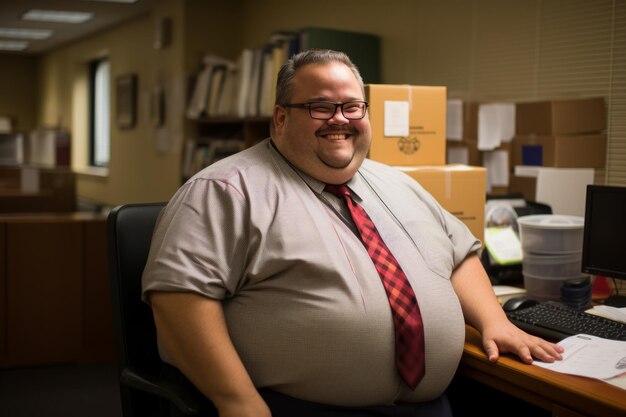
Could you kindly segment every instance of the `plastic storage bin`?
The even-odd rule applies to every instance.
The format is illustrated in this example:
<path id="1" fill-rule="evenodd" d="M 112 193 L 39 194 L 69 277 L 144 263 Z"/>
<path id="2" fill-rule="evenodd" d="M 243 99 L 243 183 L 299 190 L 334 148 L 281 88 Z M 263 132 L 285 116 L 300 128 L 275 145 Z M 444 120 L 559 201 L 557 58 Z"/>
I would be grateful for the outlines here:
<path id="1" fill-rule="evenodd" d="M 546 277 L 577 277 L 582 273 L 581 262 L 581 252 L 571 254 L 559 255 L 549 255 L 535 254 L 528 252 L 523 252 L 522 270 L 524 274 L 529 274 L 533 276 Z"/>
<path id="2" fill-rule="evenodd" d="M 533 215 L 518 217 L 518 222 L 520 233 L 520 239 L 523 250 L 531 254 L 548 254 L 559 255 L 579 253 L 582 251 L 582 244 L 584 228 L 584 218 L 576 216 L 560 215 Z"/>
<path id="3" fill-rule="evenodd" d="M 576 276 L 564 277 L 545 277 L 535 276 L 524 272 L 524 287 L 527 292 L 527 296 L 533 298 L 540 300 L 546 300 L 561 301 L 561 287 L 563 286 L 564 282 L 576 278 L 581 278 L 588 277 L 588 275 L 580 274 Z"/>

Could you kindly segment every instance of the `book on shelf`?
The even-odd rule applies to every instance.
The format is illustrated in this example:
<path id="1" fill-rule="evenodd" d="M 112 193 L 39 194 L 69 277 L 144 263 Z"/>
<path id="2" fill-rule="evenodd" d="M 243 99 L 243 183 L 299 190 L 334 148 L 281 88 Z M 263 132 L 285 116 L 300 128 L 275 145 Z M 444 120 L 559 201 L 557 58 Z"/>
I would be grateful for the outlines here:
<path id="1" fill-rule="evenodd" d="M 250 74 L 249 89 L 246 106 L 246 116 L 258 116 L 258 102 L 261 78 L 263 66 L 263 48 L 253 48 L 253 55 L 252 66 Z"/>
<path id="2" fill-rule="evenodd" d="M 238 68 L 235 63 L 230 63 L 226 68 L 224 75 L 222 89 L 218 102 L 217 110 L 216 112 L 218 117 L 234 116 L 236 114 L 234 106 L 235 104 L 235 98 L 237 95 L 237 86 Z"/>
<path id="3" fill-rule="evenodd" d="M 225 75 L 227 69 L 225 65 L 214 66 L 211 76 L 211 80 L 208 93 L 208 97 L 207 101 L 208 103 L 206 107 L 205 115 L 209 117 L 216 117 L 219 100 L 221 96 L 223 89 L 223 83 Z"/>
<path id="4" fill-rule="evenodd" d="M 214 74 L 222 71 L 231 61 L 216 55 L 208 54 L 203 59 L 203 67 L 197 77 L 187 108 L 187 117 L 194 119 L 207 115 L 209 105 L 211 98 L 211 88 L 216 83 L 212 79 Z"/>
<path id="5" fill-rule="evenodd" d="M 249 48 L 243 49 L 237 62 L 238 70 L 237 74 L 235 106 L 235 116 L 242 118 L 247 116 L 247 108 L 248 96 L 252 74 L 254 55 L 253 49 Z"/>
<path id="6" fill-rule="evenodd" d="M 296 31 L 276 31 L 271 34 L 269 38 L 268 43 L 273 45 L 278 48 L 282 50 L 281 54 L 283 55 L 280 65 L 286 61 L 289 58 L 298 52 L 299 52 L 299 42 L 300 44 L 299 33 Z"/>
<path id="7" fill-rule="evenodd" d="M 205 143 L 197 144 L 191 140 L 186 143 L 183 174 L 184 179 L 188 179 L 206 167 L 226 157 L 234 154 L 244 149 L 244 141 L 239 139 L 225 138 L 223 139 L 217 138 L 206 139 Z"/>
<path id="8" fill-rule="evenodd" d="M 324 28 L 309 27 L 298 31 L 278 31 L 271 34 L 267 42 L 261 46 L 243 49 L 236 62 L 211 54 L 206 55 L 203 60 L 203 68 L 199 73 L 188 104 L 187 117 L 192 118 L 229 116 L 238 118 L 255 117 L 271 117 L 275 100 L 277 76 L 280 69 L 287 60 L 299 51 L 311 48 L 320 48 L 340 50 L 348 54 L 359 69 L 365 83 L 380 83 L 380 40 L 378 36 L 371 34 Z"/>
<path id="9" fill-rule="evenodd" d="M 183 159 L 182 174 L 183 178 L 187 179 L 187 178 L 191 177 L 192 173 L 192 167 L 194 159 L 194 155 L 196 146 L 196 141 L 189 139 L 187 139 L 184 146 L 184 154 Z"/>
<path id="10" fill-rule="evenodd" d="M 278 73 L 283 64 L 294 54 L 298 51 L 299 40 L 297 32 L 285 31 L 280 31 L 272 34 L 264 50 L 264 56 L 262 72 L 260 93 L 258 109 L 258 116 L 271 117 L 275 100 Z"/>
<path id="11" fill-rule="evenodd" d="M 259 94 L 257 102 L 257 111 L 255 115 L 269 117 L 272 113 L 272 106 L 274 102 L 272 83 L 275 83 L 274 46 L 270 44 L 263 48 L 262 57 L 262 63 L 259 87 Z"/>

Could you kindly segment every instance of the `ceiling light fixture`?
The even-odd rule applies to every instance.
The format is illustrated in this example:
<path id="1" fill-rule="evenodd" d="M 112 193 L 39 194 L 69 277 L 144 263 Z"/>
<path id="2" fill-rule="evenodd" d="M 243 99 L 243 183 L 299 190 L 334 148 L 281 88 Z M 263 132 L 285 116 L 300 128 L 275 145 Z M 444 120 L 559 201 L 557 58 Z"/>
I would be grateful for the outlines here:
<path id="1" fill-rule="evenodd" d="M 29 43 L 25 41 L 0 41 L 0 50 L 9 51 L 19 51 L 27 49 L 29 45 Z"/>
<path id="2" fill-rule="evenodd" d="M 30 29 L 12 28 L 8 28 L 0 27 L 0 37 L 19 39 L 34 39 L 39 40 L 46 39 L 52 36 L 53 32 L 52 30 L 42 29 Z"/>
<path id="3" fill-rule="evenodd" d="M 138 1 L 139 0 L 87 0 L 90 1 L 95 1 L 106 2 L 123 3 L 134 3 Z"/>
<path id="4" fill-rule="evenodd" d="M 61 23 L 82 23 L 93 18 L 93 13 L 85 12 L 64 11 L 50 10 L 32 9 L 22 15 L 22 20 L 28 20 Z"/>

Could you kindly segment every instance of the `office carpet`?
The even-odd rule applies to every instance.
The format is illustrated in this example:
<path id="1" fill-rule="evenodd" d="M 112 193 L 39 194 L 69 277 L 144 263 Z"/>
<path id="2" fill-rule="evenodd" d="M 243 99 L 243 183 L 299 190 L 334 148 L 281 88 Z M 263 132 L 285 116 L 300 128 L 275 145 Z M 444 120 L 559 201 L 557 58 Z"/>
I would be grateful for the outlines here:
<path id="1" fill-rule="evenodd" d="M 9 417 L 122 417 L 119 393 L 117 382 L 117 372 L 114 364 L 90 364 L 88 365 L 65 365 L 61 366 L 6 369 L 0 370 L 0 416 Z"/>

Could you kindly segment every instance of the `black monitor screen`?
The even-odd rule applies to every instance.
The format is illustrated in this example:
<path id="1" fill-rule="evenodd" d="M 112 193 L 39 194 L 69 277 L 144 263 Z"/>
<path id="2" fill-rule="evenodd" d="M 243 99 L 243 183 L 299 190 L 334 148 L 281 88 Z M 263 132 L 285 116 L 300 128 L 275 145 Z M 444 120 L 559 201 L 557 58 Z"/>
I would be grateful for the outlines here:
<path id="1" fill-rule="evenodd" d="M 587 185 L 582 261 L 582 272 L 620 279 L 626 279 L 626 187 L 615 186 Z"/>

